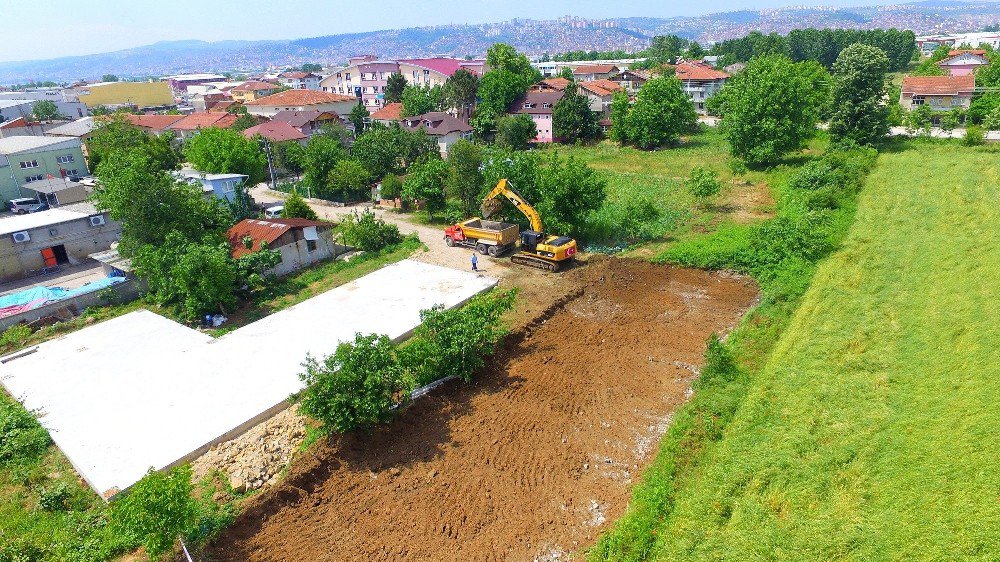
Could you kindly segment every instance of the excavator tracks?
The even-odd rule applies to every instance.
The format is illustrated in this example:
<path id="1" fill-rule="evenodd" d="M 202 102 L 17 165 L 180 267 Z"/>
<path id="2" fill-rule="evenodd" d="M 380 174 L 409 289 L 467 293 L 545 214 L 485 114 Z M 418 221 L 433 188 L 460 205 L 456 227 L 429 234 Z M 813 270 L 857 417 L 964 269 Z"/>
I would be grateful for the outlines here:
<path id="1" fill-rule="evenodd" d="M 547 271 L 550 272 L 558 272 L 560 264 L 557 262 L 552 262 L 534 256 L 522 254 L 517 254 L 510 257 L 513 263 Z"/>

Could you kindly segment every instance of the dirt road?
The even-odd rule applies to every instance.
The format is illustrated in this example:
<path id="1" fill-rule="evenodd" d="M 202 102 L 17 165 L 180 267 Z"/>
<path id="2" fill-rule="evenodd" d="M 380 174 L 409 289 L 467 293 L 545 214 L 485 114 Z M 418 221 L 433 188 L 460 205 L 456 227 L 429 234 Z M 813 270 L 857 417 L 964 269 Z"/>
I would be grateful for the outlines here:
<path id="1" fill-rule="evenodd" d="M 598 259 L 562 274 L 542 277 L 570 292 L 570 297 L 512 336 L 472 384 L 452 384 L 413 404 L 393 423 L 369 435 L 350 435 L 321 444 L 293 465 L 284 481 L 256 498 L 205 554 L 208 561 L 454 560 L 557 560 L 586 546 L 626 508 L 630 486 L 650 460 L 675 408 L 686 398 L 710 333 L 728 331 L 756 298 L 756 287 L 745 279 L 618 259 Z"/>

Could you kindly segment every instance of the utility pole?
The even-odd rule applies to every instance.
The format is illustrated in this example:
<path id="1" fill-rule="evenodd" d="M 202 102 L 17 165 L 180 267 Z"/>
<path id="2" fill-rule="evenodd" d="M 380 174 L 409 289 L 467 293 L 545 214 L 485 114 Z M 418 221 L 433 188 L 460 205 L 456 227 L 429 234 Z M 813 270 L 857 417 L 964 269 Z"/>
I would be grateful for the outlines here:
<path id="1" fill-rule="evenodd" d="M 269 140 L 265 137 L 260 137 L 263 143 L 268 164 L 269 171 L 271 183 L 271 189 L 276 191 L 276 183 L 274 169 L 272 159 L 271 148 Z"/>

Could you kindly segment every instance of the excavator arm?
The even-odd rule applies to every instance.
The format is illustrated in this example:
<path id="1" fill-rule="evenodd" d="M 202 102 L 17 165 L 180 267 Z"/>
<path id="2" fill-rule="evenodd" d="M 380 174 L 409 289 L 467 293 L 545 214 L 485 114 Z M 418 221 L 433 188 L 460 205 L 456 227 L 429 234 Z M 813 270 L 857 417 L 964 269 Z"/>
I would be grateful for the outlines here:
<path id="1" fill-rule="evenodd" d="M 543 232 L 543 225 L 539 213 L 519 194 L 511 187 L 506 179 L 501 179 L 496 186 L 484 199 L 481 205 L 481 210 L 483 218 L 487 218 L 499 211 L 502 207 L 502 203 L 499 198 L 501 195 L 505 197 L 523 214 L 528 218 L 532 230 L 539 232 Z"/>

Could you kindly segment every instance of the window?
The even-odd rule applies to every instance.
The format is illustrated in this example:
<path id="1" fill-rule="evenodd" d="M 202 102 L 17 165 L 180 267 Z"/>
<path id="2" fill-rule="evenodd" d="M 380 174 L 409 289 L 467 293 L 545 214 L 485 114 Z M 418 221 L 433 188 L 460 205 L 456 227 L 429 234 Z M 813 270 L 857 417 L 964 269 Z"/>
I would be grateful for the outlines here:
<path id="1" fill-rule="evenodd" d="M 20 164 L 20 168 L 25 169 L 33 168 L 37 168 L 39 166 L 36 160 L 32 160 L 30 161 L 21 161 Z"/>
<path id="2" fill-rule="evenodd" d="M 71 163 L 74 162 L 74 156 L 72 155 L 64 155 L 62 156 L 58 156 L 57 158 L 57 162 L 61 164 Z"/>
<path id="3" fill-rule="evenodd" d="M 346 73 L 345 78 L 348 81 L 352 80 L 351 79 L 351 75 L 350 73 Z"/>
<path id="4" fill-rule="evenodd" d="M 221 183 L 223 193 L 231 193 L 235 191 L 235 182 L 232 180 L 228 180 Z"/>
<path id="5" fill-rule="evenodd" d="M 67 170 L 65 171 L 68 176 L 74 177 L 79 176 L 78 170 L 76 169 L 70 169 L 72 170 Z"/>
<path id="6" fill-rule="evenodd" d="M 311 252 L 316 250 L 317 249 L 317 245 L 315 240 L 306 240 L 307 251 Z"/>
<path id="7" fill-rule="evenodd" d="M 920 96 L 914 95 L 912 98 L 912 104 L 913 106 L 924 105 L 925 101 L 925 100 L 924 96 Z"/>
<path id="8" fill-rule="evenodd" d="M 29 183 L 35 181 L 40 181 L 44 179 L 44 175 L 39 174 L 38 175 L 26 176 L 24 181 L 26 182 L 24 183 Z"/>

